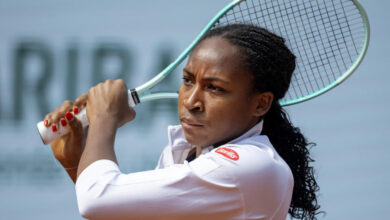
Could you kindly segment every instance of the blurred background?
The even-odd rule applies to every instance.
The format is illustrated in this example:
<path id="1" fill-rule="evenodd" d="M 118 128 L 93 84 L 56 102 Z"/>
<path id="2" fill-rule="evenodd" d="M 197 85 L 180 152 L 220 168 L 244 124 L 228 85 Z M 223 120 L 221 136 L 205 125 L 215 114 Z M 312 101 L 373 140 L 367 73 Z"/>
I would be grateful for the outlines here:
<path id="1" fill-rule="evenodd" d="M 120 0 L 82 1 L 34 0 L 0 0 L 0 219 L 82 219 L 78 212 L 73 184 L 51 154 L 50 147 L 42 145 L 35 123 L 42 120 L 44 115 L 59 106 L 66 99 L 72 100 L 82 93 L 86 93 L 91 86 L 108 78 L 124 78 L 129 88 L 135 87 L 157 73 L 177 56 L 194 38 L 203 27 L 228 0 L 206 1 L 158 0 L 130 1 Z M 365 59 L 359 68 L 346 82 L 322 96 L 305 103 L 287 107 L 290 117 L 309 139 L 318 145 L 311 150 L 316 161 L 313 165 L 320 185 L 319 202 L 326 214 L 318 219 L 389 219 L 387 211 L 390 202 L 390 177 L 389 173 L 390 149 L 389 145 L 390 127 L 389 105 L 390 97 L 390 74 L 388 68 L 390 61 L 390 28 L 389 17 L 390 2 L 383 0 L 360 0 L 369 15 L 372 36 L 369 49 Z M 125 172 L 134 172 L 154 168 L 160 153 L 167 141 L 166 128 L 168 124 L 177 124 L 175 100 L 165 100 L 136 106 L 137 119 L 120 130 L 115 144 L 121 169 Z M 180 78 L 170 77 L 161 88 L 178 88 Z"/>

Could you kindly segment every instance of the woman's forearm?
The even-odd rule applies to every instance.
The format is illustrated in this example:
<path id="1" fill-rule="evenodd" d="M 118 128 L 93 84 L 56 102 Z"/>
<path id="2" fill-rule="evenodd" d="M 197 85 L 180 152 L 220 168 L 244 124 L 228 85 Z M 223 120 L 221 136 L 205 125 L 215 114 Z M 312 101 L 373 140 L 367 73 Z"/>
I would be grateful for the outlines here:
<path id="1" fill-rule="evenodd" d="M 99 119 L 91 123 L 89 127 L 89 132 L 84 150 L 80 160 L 77 172 L 77 178 L 81 174 L 84 169 L 94 162 L 98 160 L 105 159 L 111 160 L 117 163 L 116 155 L 114 151 L 114 145 L 117 128 L 116 122 L 114 120 L 106 119 Z"/>
<path id="2" fill-rule="evenodd" d="M 65 172 L 66 171 L 73 182 L 74 183 L 76 183 L 77 177 L 77 168 L 78 170 L 77 166 L 76 168 L 69 169 L 65 168 Z"/>

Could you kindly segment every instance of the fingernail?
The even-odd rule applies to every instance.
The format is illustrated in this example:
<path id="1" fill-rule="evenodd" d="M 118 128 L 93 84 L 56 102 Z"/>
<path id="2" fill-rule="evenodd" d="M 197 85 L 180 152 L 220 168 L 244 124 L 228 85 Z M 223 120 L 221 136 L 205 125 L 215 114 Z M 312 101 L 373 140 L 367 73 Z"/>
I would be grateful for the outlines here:
<path id="1" fill-rule="evenodd" d="M 67 112 L 65 115 L 65 117 L 66 117 L 68 121 L 72 121 L 73 119 L 73 114 L 71 112 Z"/>
<path id="2" fill-rule="evenodd" d="M 48 120 L 44 120 L 44 125 L 47 126 L 48 126 Z"/>
<path id="3" fill-rule="evenodd" d="M 78 114 L 79 110 L 78 107 L 74 107 L 73 112 L 75 113 L 73 114 Z"/>
<path id="4" fill-rule="evenodd" d="M 62 126 L 66 126 L 67 124 L 66 120 L 65 119 L 61 119 L 61 122 Z"/>
<path id="5" fill-rule="evenodd" d="M 55 132 L 57 131 L 57 127 L 54 123 L 52 126 L 52 131 Z"/>

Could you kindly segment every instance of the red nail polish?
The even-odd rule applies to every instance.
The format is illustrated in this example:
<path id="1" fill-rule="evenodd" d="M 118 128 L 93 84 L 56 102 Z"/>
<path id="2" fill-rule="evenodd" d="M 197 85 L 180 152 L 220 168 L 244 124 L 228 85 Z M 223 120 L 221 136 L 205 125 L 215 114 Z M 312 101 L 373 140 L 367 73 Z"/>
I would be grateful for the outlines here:
<path id="1" fill-rule="evenodd" d="M 61 119 L 61 122 L 62 126 L 66 126 L 67 124 L 66 120 L 65 119 Z"/>
<path id="2" fill-rule="evenodd" d="M 73 112 L 75 113 L 73 114 L 78 114 L 79 110 L 78 107 L 74 107 Z"/>
<path id="3" fill-rule="evenodd" d="M 73 114 L 71 112 L 67 112 L 65 115 L 65 116 L 69 122 L 70 121 L 73 119 Z"/>
<path id="4" fill-rule="evenodd" d="M 48 120 L 44 120 L 44 125 L 47 126 L 48 126 Z"/>
<path id="5" fill-rule="evenodd" d="M 57 131 L 57 127 L 54 123 L 52 126 L 52 131 L 55 132 Z"/>

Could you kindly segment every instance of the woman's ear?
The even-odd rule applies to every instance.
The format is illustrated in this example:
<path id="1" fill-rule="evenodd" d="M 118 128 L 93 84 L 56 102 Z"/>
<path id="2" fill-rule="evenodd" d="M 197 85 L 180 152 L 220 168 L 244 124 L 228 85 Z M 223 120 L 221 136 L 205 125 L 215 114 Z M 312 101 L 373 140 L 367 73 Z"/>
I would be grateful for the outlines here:
<path id="1" fill-rule="evenodd" d="M 257 102 L 256 108 L 254 114 L 254 116 L 259 117 L 265 115 L 269 110 L 273 102 L 273 97 L 274 99 L 273 93 L 269 92 L 265 92 L 261 93 L 258 93 L 256 96 L 256 104 Z"/>

